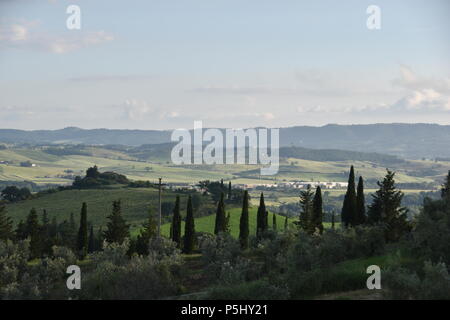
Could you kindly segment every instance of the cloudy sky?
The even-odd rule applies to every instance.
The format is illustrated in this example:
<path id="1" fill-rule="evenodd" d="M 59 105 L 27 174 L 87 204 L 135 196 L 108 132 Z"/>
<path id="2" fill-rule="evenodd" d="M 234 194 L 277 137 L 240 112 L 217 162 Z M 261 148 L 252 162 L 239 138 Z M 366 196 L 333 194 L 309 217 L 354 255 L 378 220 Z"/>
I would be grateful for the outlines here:
<path id="1" fill-rule="evenodd" d="M 66 127 L 147 129 L 192 128 L 194 120 L 203 120 L 205 127 L 240 127 L 259 126 L 280 127 L 296 125 L 323 125 L 328 123 L 423 122 L 450 124 L 450 0 L 375 0 L 319 1 L 281 0 L 133 0 L 0 0 L 0 128 L 37 129 L 54 129 Z M 66 8 L 73 3 L 81 8 L 81 30 L 68 30 Z M 381 30 L 367 29 L 367 7 L 373 4 L 381 8 Z"/>

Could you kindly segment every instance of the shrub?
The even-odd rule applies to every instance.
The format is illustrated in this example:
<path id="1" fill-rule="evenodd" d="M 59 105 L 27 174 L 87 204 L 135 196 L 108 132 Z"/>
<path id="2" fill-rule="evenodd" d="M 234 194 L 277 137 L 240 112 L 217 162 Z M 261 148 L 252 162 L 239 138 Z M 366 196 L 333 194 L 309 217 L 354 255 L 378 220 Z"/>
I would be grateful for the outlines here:
<path id="1" fill-rule="evenodd" d="M 388 290 L 383 291 L 386 298 L 393 299 L 450 299 L 450 277 L 446 265 L 442 263 L 433 264 L 432 262 L 428 261 L 425 263 L 422 271 L 423 275 L 422 279 L 412 270 L 400 267 L 386 271 L 382 279 L 385 285 Z"/>

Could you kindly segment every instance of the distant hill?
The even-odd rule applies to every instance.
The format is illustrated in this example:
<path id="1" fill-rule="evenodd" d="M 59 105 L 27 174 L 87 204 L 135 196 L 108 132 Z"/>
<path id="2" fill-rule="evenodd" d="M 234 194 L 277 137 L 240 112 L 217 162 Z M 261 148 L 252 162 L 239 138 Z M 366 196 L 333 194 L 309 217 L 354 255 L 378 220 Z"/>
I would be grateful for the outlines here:
<path id="1" fill-rule="evenodd" d="M 289 158 L 293 158 L 316 161 L 345 161 L 349 160 L 354 161 L 364 161 L 375 162 L 381 164 L 391 164 L 404 162 L 404 160 L 393 155 L 389 155 L 371 152 L 372 153 L 354 151 L 330 149 L 316 149 L 290 146 L 280 147 L 279 153 L 280 157 Z M 144 145 L 137 147 L 131 148 L 125 151 L 128 155 L 143 160 L 152 160 L 157 159 L 170 160 L 170 156 L 174 143 L 166 143 L 162 144 Z"/>
<path id="2" fill-rule="evenodd" d="M 326 125 L 321 127 L 299 126 L 280 129 L 280 145 L 319 149 L 333 149 L 380 153 L 400 156 L 406 158 L 423 158 L 450 157 L 450 125 L 445 126 L 434 124 L 394 124 L 346 125 Z M 44 130 L 28 131 L 8 129 L 0 129 L 0 143 L 13 144 L 23 143 L 36 144 L 63 143 L 101 145 L 118 145 L 135 146 L 170 143 L 171 130 L 132 130 L 98 129 L 87 130 L 71 127 L 59 130 Z"/>

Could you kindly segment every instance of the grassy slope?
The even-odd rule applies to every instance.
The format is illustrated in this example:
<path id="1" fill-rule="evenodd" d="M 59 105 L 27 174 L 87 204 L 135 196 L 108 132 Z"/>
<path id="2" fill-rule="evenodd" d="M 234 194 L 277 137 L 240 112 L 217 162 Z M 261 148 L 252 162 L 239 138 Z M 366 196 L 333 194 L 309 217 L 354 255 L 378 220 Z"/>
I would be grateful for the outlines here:
<path id="1" fill-rule="evenodd" d="M 294 159 L 289 159 L 281 165 L 279 173 L 274 176 L 259 176 L 259 166 L 247 165 L 176 166 L 166 162 L 139 162 L 122 153 L 90 147 L 91 156 L 72 155 L 68 156 L 57 156 L 48 154 L 39 150 L 18 149 L 0 150 L 0 160 L 14 161 L 14 165 L 0 165 L 0 179 L 21 181 L 27 180 L 42 184 L 47 183 L 70 183 L 70 180 L 57 177 L 64 174 L 64 170 L 71 169 L 77 174 L 81 174 L 89 167 L 95 164 L 103 171 L 114 171 L 127 175 L 130 179 L 139 180 L 155 180 L 161 176 L 168 182 L 187 182 L 194 183 L 200 180 L 232 179 L 236 183 L 272 183 L 276 181 L 312 180 L 329 181 L 346 181 L 350 165 L 354 163 L 357 175 L 363 175 L 366 179 L 371 178 L 381 179 L 385 174 L 385 168 L 378 166 L 373 167 L 373 163 L 356 161 L 324 162 Z M 429 161 L 409 161 L 402 164 L 403 168 L 393 168 L 397 171 L 396 182 L 431 182 L 436 176 L 424 177 L 417 177 L 407 174 L 412 170 L 427 168 L 435 168 L 441 175 L 447 172 L 443 169 L 448 163 L 436 163 Z M 31 169 L 18 166 L 19 162 L 28 160 L 39 166 Z"/>
<path id="2" fill-rule="evenodd" d="M 203 232 L 214 233 L 215 215 L 209 215 L 211 216 L 206 216 L 195 219 L 195 230 L 198 232 Z M 234 237 L 238 237 L 239 233 L 239 229 L 241 210 L 240 208 L 233 208 L 225 211 L 230 213 L 230 223 L 231 235 Z M 250 235 L 256 235 L 256 222 L 257 208 L 258 207 L 254 206 L 249 209 L 249 221 Z M 276 214 L 277 226 L 277 230 L 283 230 L 284 228 L 285 217 Z M 168 237 L 170 230 L 170 224 L 164 224 L 162 227 L 162 233 Z M 291 217 L 288 221 L 290 227 L 294 227 L 292 223 L 297 219 Z M 269 212 L 269 226 L 272 227 L 272 220 L 273 214 Z M 324 223 L 324 227 L 330 227 L 331 223 Z M 182 229 L 184 234 L 184 222 L 182 222 Z"/>
<path id="3" fill-rule="evenodd" d="M 40 215 L 43 209 L 46 209 L 50 218 L 56 216 L 58 221 L 68 220 L 72 211 L 75 215 L 78 222 L 82 202 L 86 202 L 88 207 L 88 220 L 93 223 L 96 227 L 106 224 L 106 217 L 110 214 L 112 206 L 112 201 L 121 199 L 122 205 L 122 211 L 125 218 L 133 229 L 140 225 L 146 218 L 149 207 L 156 213 L 158 200 L 158 193 L 156 189 L 136 188 L 116 188 L 112 189 L 78 190 L 69 190 L 46 195 L 38 198 L 7 205 L 8 214 L 15 223 L 25 219 L 31 208 L 34 207 Z M 164 192 L 163 202 L 175 202 L 175 195 L 171 192 Z M 186 202 L 182 197 L 182 203 Z"/>

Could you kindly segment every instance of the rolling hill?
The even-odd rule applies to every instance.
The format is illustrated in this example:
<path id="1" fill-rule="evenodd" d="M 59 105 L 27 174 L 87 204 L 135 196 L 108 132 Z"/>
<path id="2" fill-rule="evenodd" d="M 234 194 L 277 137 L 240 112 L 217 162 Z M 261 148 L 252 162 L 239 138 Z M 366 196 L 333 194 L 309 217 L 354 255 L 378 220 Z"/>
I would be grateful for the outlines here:
<path id="1" fill-rule="evenodd" d="M 450 126 L 433 124 L 412 124 L 393 123 L 389 124 L 347 125 L 331 124 L 319 127 L 303 126 L 280 128 L 280 146 L 293 146 L 320 149 L 334 149 L 380 153 L 415 159 L 422 158 L 450 157 Z M 98 129 L 87 130 L 71 127 L 60 130 L 43 130 L 29 131 L 9 129 L 0 129 L 0 142 L 9 144 L 26 143 L 37 144 L 54 143 L 63 143 L 100 145 L 117 144 L 132 146 L 138 146 L 146 144 L 170 143 L 171 130 L 158 131 L 154 130 L 132 130 Z"/>

